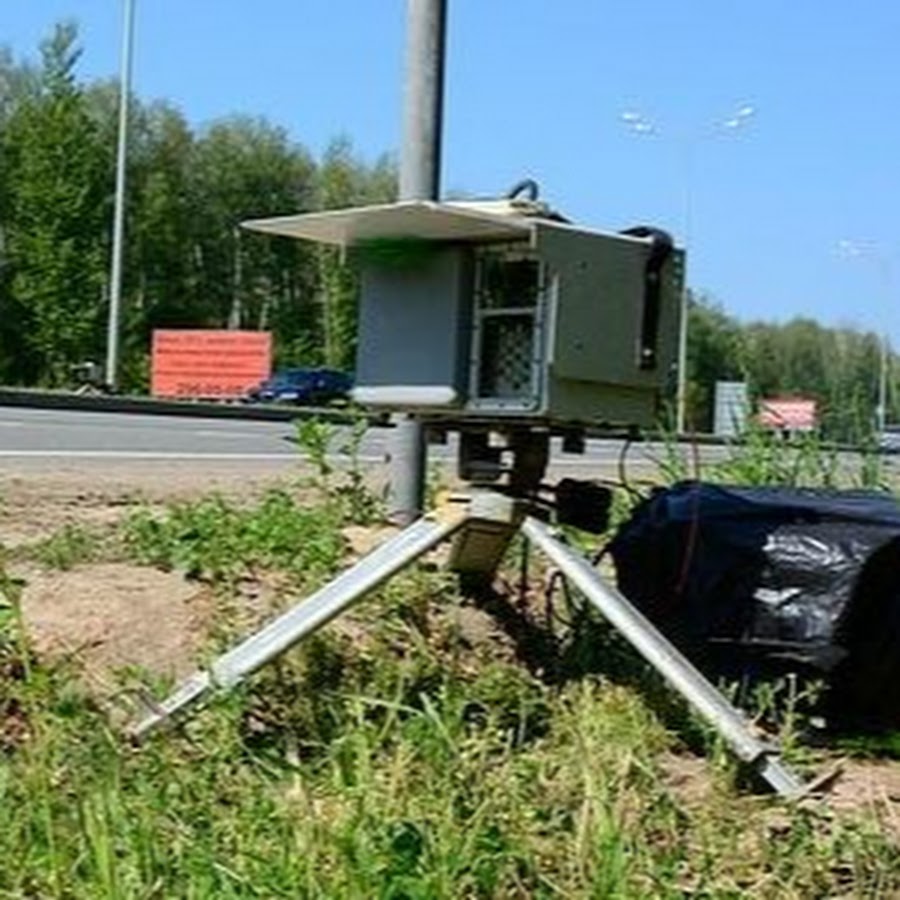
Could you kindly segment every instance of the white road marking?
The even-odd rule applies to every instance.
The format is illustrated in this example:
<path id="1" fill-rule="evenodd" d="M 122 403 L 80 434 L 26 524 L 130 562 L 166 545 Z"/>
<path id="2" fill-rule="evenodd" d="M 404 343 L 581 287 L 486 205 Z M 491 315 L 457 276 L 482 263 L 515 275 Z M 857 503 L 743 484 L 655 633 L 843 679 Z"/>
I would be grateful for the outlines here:
<path id="1" fill-rule="evenodd" d="M 97 450 L 0 450 L 0 458 L 118 459 L 127 460 L 206 460 L 267 461 L 274 460 L 290 462 L 306 462 L 305 457 L 300 452 L 266 453 L 147 451 Z M 363 455 L 356 457 L 359 462 L 370 463 L 383 462 L 384 457 L 380 455 Z M 343 454 L 328 454 L 329 461 L 346 461 L 350 458 Z"/>
<path id="2" fill-rule="evenodd" d="M 219 438 L 232 439 L 259 440 L 261 436 L 259 432 L 252 433 L 248 432 L 205 430 L 197 430 L 189 432 L 192 437 L 197 437 L 219 439 Z"/>
<path id="3" fill-rule="evenodd" d="M 90 458 L 113 459 L 143 459 L 248 460 L 277 460 L 292 461 L 300 459 L 299 455 L 288 452 L 280 453 L 229 453 L 207 452 L 149 451 L 93 450 L 0 450 L 0 458 L 65 458 L 78 459 Z"/>

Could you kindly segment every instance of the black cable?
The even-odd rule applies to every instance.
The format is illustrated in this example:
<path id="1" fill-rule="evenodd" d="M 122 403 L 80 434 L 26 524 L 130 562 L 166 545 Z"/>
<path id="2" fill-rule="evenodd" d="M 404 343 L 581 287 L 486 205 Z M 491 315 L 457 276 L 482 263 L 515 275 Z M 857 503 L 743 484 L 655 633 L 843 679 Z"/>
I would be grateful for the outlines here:
<path id="1" fill-rule="evenodd" d="M 525 178 L 516 183 L 507 194 L 507 199 L 512 200 L 517 199 L 521 193 L 527 192 L 527 199 L 532 202 L 537 201 L 539 194 L 539 185 L 533 178 Z"/>

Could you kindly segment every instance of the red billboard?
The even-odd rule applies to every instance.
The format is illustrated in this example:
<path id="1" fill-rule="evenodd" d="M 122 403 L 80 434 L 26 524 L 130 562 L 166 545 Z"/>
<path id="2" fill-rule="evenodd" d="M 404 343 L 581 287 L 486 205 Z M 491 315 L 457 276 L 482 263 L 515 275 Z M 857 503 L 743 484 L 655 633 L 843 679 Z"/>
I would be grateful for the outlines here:
<path id="1" fill-rule="evenodd" d="M 151 376 L 151 394 L 158 397 L 205 398 L 234 398 L 243 395 L 247 390 L 269 376 L 271 369 L 271 336 L 269 332 L 227 330 L 154 330 L 152 339 Z"/>
<path id="2" fill-rule="evenodd" d="M 800 398 L 762 398 L 760 402 L 758 418 L 759 424 L 764 427 L 789 431 L 813 431 L 816 425 L 817 408 L 815 400 Z"/>

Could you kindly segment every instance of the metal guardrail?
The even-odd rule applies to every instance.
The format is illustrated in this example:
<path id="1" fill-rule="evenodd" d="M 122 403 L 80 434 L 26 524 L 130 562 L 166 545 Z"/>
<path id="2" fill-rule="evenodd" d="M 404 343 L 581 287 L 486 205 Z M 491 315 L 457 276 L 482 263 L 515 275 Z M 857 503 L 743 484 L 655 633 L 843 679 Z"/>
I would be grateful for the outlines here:
<path id="1" fill-rule="evenodd" d="M 0 388 L 0 406 L 136 414 L 272 421 L 290 421 L 300 418 L 318 418 L 337 423 L 353 422 L 359 414 L 345 408 L 333 407 L 306 407 L 227 402 L 168 400 L 142 396 L 130 396 L 19 388 Z M 388 424 L 383 417 L 369 416 L 371 424 Z"/>

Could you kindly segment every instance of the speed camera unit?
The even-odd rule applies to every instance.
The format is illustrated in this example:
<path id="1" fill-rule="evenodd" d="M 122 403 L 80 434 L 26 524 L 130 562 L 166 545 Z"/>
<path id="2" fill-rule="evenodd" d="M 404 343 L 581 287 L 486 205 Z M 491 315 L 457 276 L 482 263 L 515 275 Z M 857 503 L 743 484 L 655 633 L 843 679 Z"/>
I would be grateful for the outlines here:
<path id="1" fill-rule="evenodd" d="M 479 426 L 569 428 L 655 425 L 676 362 L 681 305 L 683 255 L 663 232 L 643 227 L 624 233 L 593 231 L 563 221 L 538 202 L 509 200 L 477 203 L 414 201 L 252 221 L 245 228 L 339 246 L 358 267 L 361 281 L 355 399 L 366 407 L 413 412 L 427 422 L 453 427 Z"/>

